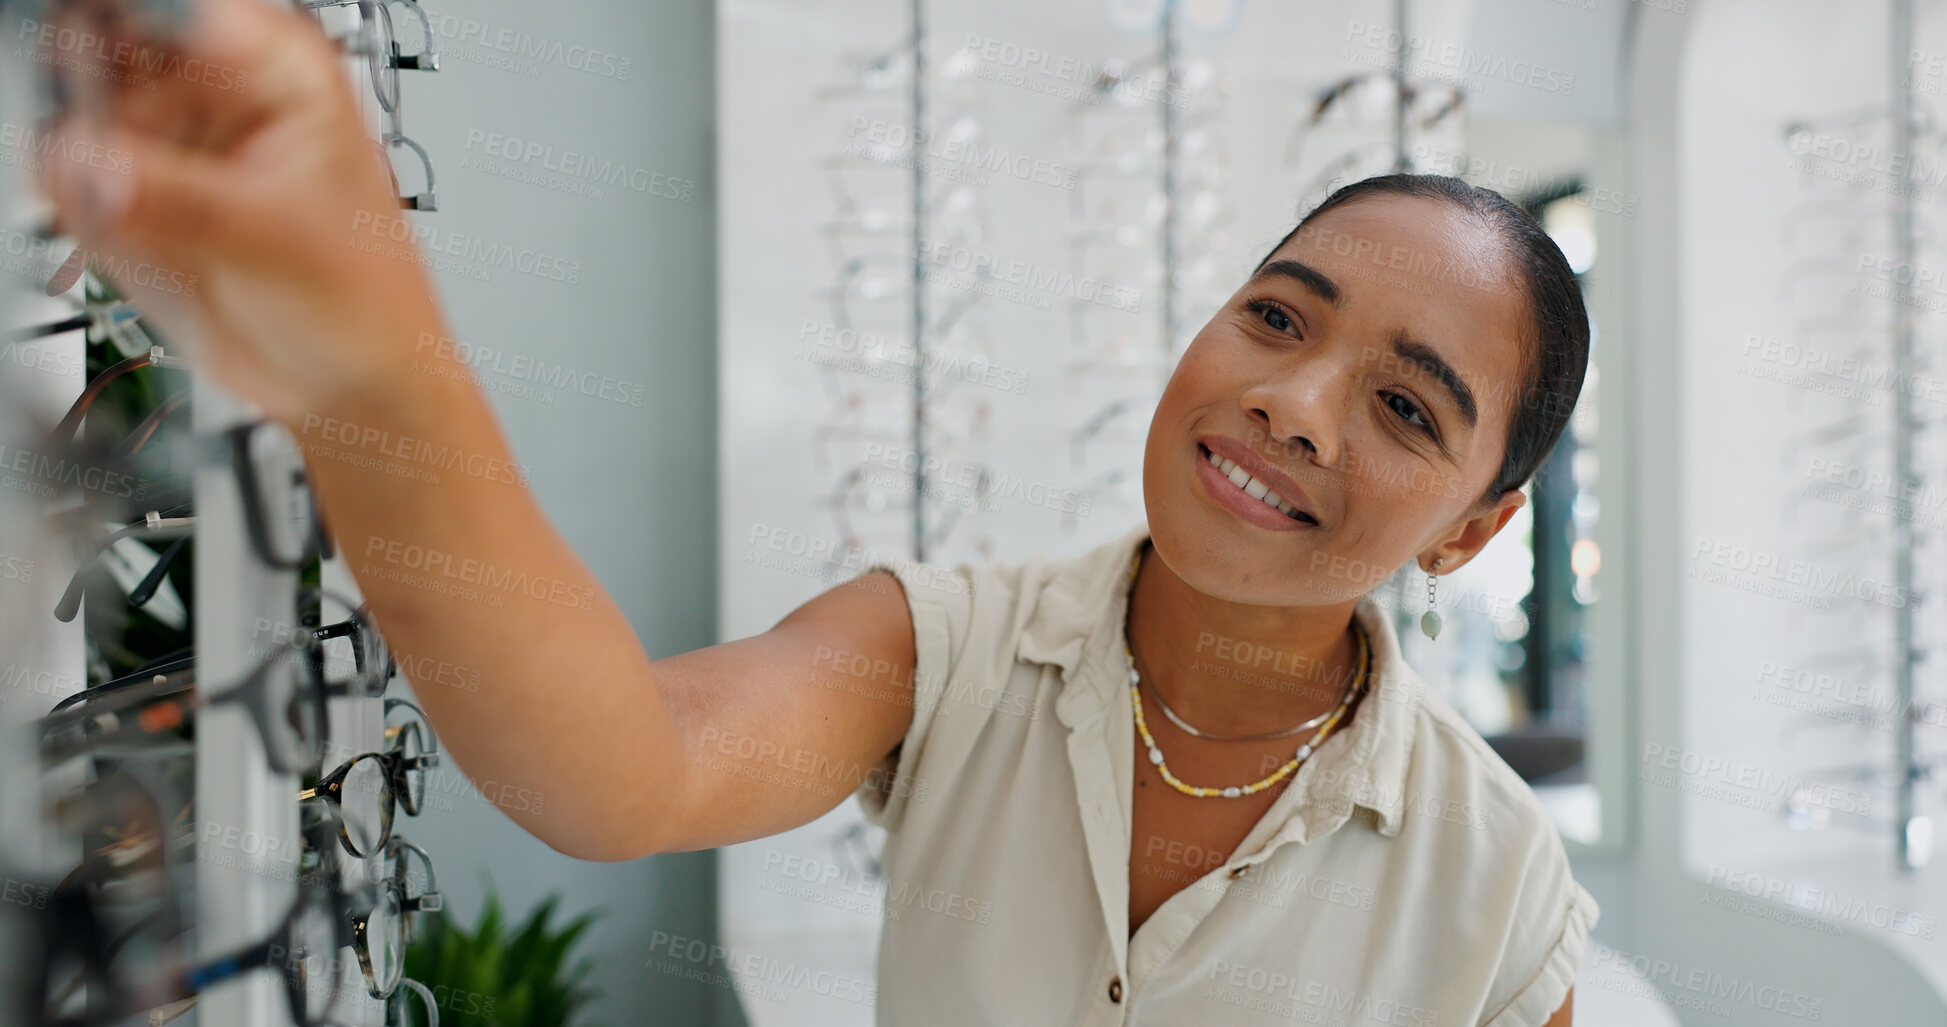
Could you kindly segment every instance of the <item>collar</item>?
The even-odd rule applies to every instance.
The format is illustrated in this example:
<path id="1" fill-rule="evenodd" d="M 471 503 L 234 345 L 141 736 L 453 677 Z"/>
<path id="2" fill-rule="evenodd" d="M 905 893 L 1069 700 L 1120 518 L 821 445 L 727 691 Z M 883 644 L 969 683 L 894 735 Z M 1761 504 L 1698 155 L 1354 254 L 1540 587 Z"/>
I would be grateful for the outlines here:
<path id="1" fill-rule="evenodd" d="M 1066 559 L 1030 558 L 1022 594 L 1036 594 L 1036 606 L 1025 618 L 1016 656 L 1060 668 L 1064 686 L 1054 705 L 1057 716 L 1072 731 L 1088 726 L 1111 710 L 1128 715 L 1126 658 L 1121 645 L 1128 600 L 1128 568 L 1137 548 L 1150 536 L 1144 520 L 1123 534 L 1080 555 Z M 1348 728 L 1327 738 L 1275 805 L 1286 808 L 1302 783 L 1305 806 L 1341 809 L 1348 817 L 1354 805 L 1376 813 L 1380 834 L 1390 837 L 1398 834 L 1406 800 L 1403 787 L 1426 685 L 1402 658 L 1393 619 L 1368 593 L 1355 607 L 1355 614 L 1366 631 L 1372 648 L 1371 689 Z M 1302 838 L 1312 830 L 1301 823 L 1296 832 Z"/>

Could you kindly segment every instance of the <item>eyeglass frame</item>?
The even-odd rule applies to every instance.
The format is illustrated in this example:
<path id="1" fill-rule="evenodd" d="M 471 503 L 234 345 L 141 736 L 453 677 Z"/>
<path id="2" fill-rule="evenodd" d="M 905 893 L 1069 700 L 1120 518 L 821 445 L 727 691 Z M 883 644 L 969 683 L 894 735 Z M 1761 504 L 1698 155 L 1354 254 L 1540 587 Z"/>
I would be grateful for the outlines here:
<path id="1" fill-rule="evenodd" d="M 361 890 L 361 895 L 369 895 L 370 903 L 347 907 L 344 912 L 352 941 L 351 945 L 366 981 L 368 994 L 375 999 L 388 999 L 397 989 L 403 977 L 406 942 L 404 911 L 400 905 L 401 892 L 384 884 Z M 375 965 L 371 945 L 371 921 L 383 905 L 390 907 L 389 921 L 398 925 L 392 932 L 397 959 L 395 966 L 383 968 L 391 972 L 388 980 L 380 980 L 380 968 Z"/>
<path id="2" fill-rule="evenodd" d="M 81 312 L 59 320 L 39 323 L 5 333 L 3 341 L 19 343 L 98 326 L 109 327 L 135 320 L 141 316 L 125 299 L 101 304 L 84 304 Z"/>
<path id="3" fill-rule="evenodd" d="M 203 963 L 200 971 L 186 976 L 185 981 L 194 986 L 193 993 L 199 995 L 206 986 L 260 966 L 275 968 L 280 958 L 287 966 L 310 955 L 295 956 L 291 936 L 308 906 L 327 902 L 327 920 L 333 925 L 337 944 L 327 956 L 334 962 L 338 952 L 351 944 L 349 898 L 339 885 L 339 863 L 328 855 L 313 874 L 296 874 L 298 893 L 289 912 L 264 940 L 244 947 L 235 954 Z M 332 1014 L 340 995 L 339 974 L 328 972 L 325 976 L 333 992 L 317 1022 L 305 1016 L 303 987 L 310 982 L 306 976 L 287 972 L 281 973 L 292 1019 L 299 1024 L 320 1022 Z M 301 824 L 300 837 L 315 845 L 323 841 L 324 823 Z"/>
<path id="4" fill-rule="evenodd" d="M 77 568 L 57 603 L 54 611 L 56 619 L 63 623 L 71 622 L 78 614 L 85 592 L 87 580 L 97 559 L 124 539 L 147 535 L 165 538 L 177 538 L 176 532 L 187 532 L 194 528 L 196 521 L 185 505 L 171 508 L 167 514 L 159 510 L 147 510 L 142 521 L 122 526 L 88 544 L 91 550 L 85 558 L 79 559 Z M 154 576 L 156 569 L 152 568 L 148 576 Z M 152 587 L 160 587 L 159 578 Z"/>
<path id="5" fill-rule="evenodd" d="M 420 911 L 437 911 L 443 909 L 443 898 L 436 889 L 431 859 L 424 849 L 394 834 L 376 854 L 388 871 L 387 875 L 369 885 L 370 902 L 361 910 L 348 902 L 344 912 L 354 951 L 367 982 L 368 993 L 375 999 L 389 999 L 405 979 L 403 971 L 404 953 L 415 935 L 411 915 Z M 370 947 L 370 921 L 380 904 L 389 900 L 397 925 L 395 950 L 401 953 L 397 976 L 389 981 L 381 981 Z M 424 862 L 429 887 L 418 896 L 407 896 L 405 866 L 406 854 L 402 849 L 417 853 Z M 314 836 L 307 833 L 300 857 L 300 868 L 313 872 L 321 863 L 322 853 L 311 848 Z"/>
<path id="6" fill-rule="evenodd" d="M 424 148 L 395 127 L 383 133 L 381 141 L 385 151 L 385 160 L 392 177 L 394 191 L 400 193 L 399 200 L 401 209 L 428 212 L 437 212 L 435 170 L 429 155 Z M 426 187 L 424 192 L 406 195 L 399 189 L 396 170 L 392 170 L 391 150 L 402 145 L 417 155 L 425 173 Z"/>
<path id="7" fill-rule="evenodd" d="M 419 816 L 421 812 L 420 797 L 414 794 L 407 776 L 412 771 L 424 771 L 441 763 L 437 737 L 421 708 L 408 700 L 394 697 L 385 699 L 382 718 L 388 719 L 395 710 L 405 708 L 417 719 L 384 727 L 385 747 L 382 751 L 387 760 L 386 769 L 393 775 L 395 791 L 401 805 L 409 816 Z M 421 741 L 422 749 L 418 755 L 409 757 L 404 754 L 406 732 L 408 728 Z"/>
<path id="8" fill-rule="evenodd" d="M 411 709 L 418 720 L 385 729 L 386 741 L 382 750 L 355 753 L 328 773 L 322 775 L 317 784 L 300 790 L 297 796 L 299 802 L 321 801 L 338 823 L 339 840 L 345 851 L 355 857 L 366 858 L 384 851 L 390 841 L 399 808 L 415 818 L 421 812 L 419 797 L 413 794 L 408 773 L 440 765 L 436 736 L 426 722 L 423 710 L 407 700 L 389 697 L 385 702 L 385 717 L 400 707 Z M 367 759 L 377 760 L 381 784 L 378 800 L 379 835 L 364 852 L 351 838 L 351 823 L 343 808 L 343 796 L 349 775 L 357 765 Z M 408 727 L 426 746 L 417 756 L 405 756 L 404 741 Z"/>
<path id="9" fill-rule="evenodd" d="M 375 698 L 383 695 L 397 671 L 396 662 L 383 636 L 371 619 L 368 602 L 354 604 L 348 596 L 321 586 L 306 586 L 299 591 L 298 606 L 308 609 L 314 602 L 321 610 L 327 598 L 350 611 L 346 619 L 314 627 L 300 622 L 306 614 L 300 613 L 297 628 L 308 631 L 321 644 L 316 654 L 318 678 L 328 698 L 356 697 Z M 351 639 L 355 674 L 353 680 L 341 681 L 326 677 L 322 644 L 340 638 Z M 370 637 L 374 651 L 371 655 L 383 662 L 376 670 L 366 666 L 365 640 Z"/>
<path id="10" fill-rule="evenodd" d="M 352 682 L 324 678 L 322 652 L 314 663 L 326 698 L 360 697 L 373 698 L 382 695 L 396 671 L 396 664 L 381 635 L 364 612 L 369 604 L 354 604 L 335 590 L 306 585 L 299 593 L 298 605 L 329 598 L 353 610 L 346 620 L 322 626 L 297 625 L 305 634 L 293 633 L 293 637 L 311 639 L 299 643 L 308 649 L 339 637 L 355 637 L 369 630 L 378 641 L 378 648 L 386 657 L 386 674 L 382 682 L 375 673 L 369 677 L 375 683 L 359 688 Z M 126 675 L 87 687 L 58 701 L 48 715 L 60 713 L 76 705 L 90 702 L 150 683 L 157 677 L 190 670 L 192 679 L 197 647 L 190 645 L 147 663 Z M 357 655 L 361 650 L 354 644 L 354 669 L 359 669 Z"/>
<path id="11" fill-rule="evenodd" d="M 263 506 L 263 488 L 257 476 L 256 462 L 250 448 L 255 432 L 273 423 L 266 419 L 242 422 L 220 432 L 215 445 L 219 448 L 227 444 L 229 458 L 236 476 L 248 536 L 259 561 L 274 570 L 300 570 L 319 557 L 330 559 L 334 551 L 328 530 L 314 501 L 311 489 L 301 469 L 293 472 L 293 486 L 302 485 L 310 515 L 309 531 L 299 555 L 293 558 L 275 553 L 270 537 L 269 519 Z"/>
<path id="12" fill-rule="evenodd" d="M 66 948 L 81 959 L 106 987 L 115 1010 L 99 1021 L 92 1014 L 80 1022 L 91 1025 L 119 1022 L 144 1011 L 198 997 L 210 986 L 260 968 L 279 969 L 310 956 L 292 944 L 298 923 L 312 908 L 322 905 L 337 944 L 327 956 L 332 957 L 351 943 L 347 899 L 337 883 L 338 862 L 328 854 L 320 865 L 322 873 L 296 875 L 297 892 L 288 911 L 265 936 L 215 959 L 201 959 L 133 981 L 119 978 L 102 958 L 111 946 L 99 903 L 85 887 L 52 892 L 41 920 L 46 952 Z M 341 992 L 337 973 L 323 977 L 332 991 L 316 1021 L 306 1015 L 308 974 L 280 971 L 292 1021 L 300 1025 L 323 1024 L 336 1008 Z M 306 837 L 322 833 L 321 823 L 302 827 Z M 43 962 L 41 972 L 45 993 L 48 964 Z"/>
<path id="13" fill-rule="evenodd" d="M 406 942 L 410 944 L 415 933 L 414 915 L 424 912 L 443 912 L 443 897 L 437 887 L 436 874 L 431 856 L 424 848 L 407 840 L 404 836 L 395 834 L 388 842 L 381 859 L 391 871 L 385 882 L 399 891 L 401 909 L 407 916 L 405 923 Z M 410 894 L 408 859 L 411 854 L 416 854 L 424 865 L 427 885 L 416 895 Z"/>
<path id="14" fill-rule="evenodd" d="M 391 836 L 398 806 L 398 780 L 391 769 L 385 752 L 368 750 L 352 755 L 329 772 L 322 775 L 317 784 L 299 790 L 296 796 L 298 802 L 320 802 L 336 823 L 338 841 L 346 853 L 357 858 L 367 858 L 383 850 Z M 351 839 L 351 821 L 344 813 L 343 798 L 346 782 L 351 772 L 366 759 L 377 761 L 380 785 L 378 803 L 379 835 L 371 844 L 370 851 L 364 851 Z"/>
<path id="15" fill-rule="evenodd" d="M 302 0 L 302 5 L 311 11 L 331 7 L 356 7 L 360 15 L 360 37 L 376 37 L 346 51 L 366 58 L 373 92 L 387 122 L 377 143 L 403 210 L 437 211 L 435 172 L 427 150 L 403 133 L 401 115 L 403 94 L 398 82 L 398 71 L 438 71 L 439 65 L 430 18 L 416 0 Z M 424 27 L 426 49 L 418 54 L 401 54 L 389 7 L 396 2 L 408 8 Z M 392 167 L 392 150 L 401 145 L 413 151 L 419 158 L 426 175 L 426 191 L 409 195 L 399 192 L 397 171 Z M 372 27 L 382 25 L 382 31 Z"/>
<path id="16" fill-rule="evenodd" d="M 168 355 L 162 346 L 151 346 L 148 352 L 125 358 L 105 369 L 91 379 L 49 435 L 49 441 L 56 445 L 72 442 L 82 421 L 108 385 L 129 373 L 146 367 L 185 370 L 191 365 L 187 359 Z"/>
<path id="17" fill-rule="evenodd" d="M 367 58 L 374 94 L 382 110 L 389 114 L 397 112 L 401 95 L 397 75 L 398 71 L 438 71 L 439 66 L 430 19 L 416 0 L 304 0 L 303 7 L 314 10 L 330 7 L 357 7 L 360 14 L 360 34 L 382 37 L 352 52 Z M 395 2 L 409 8 L 420 21 L 425 31 L 426 49 L 418 54 L 404 54 L 400 51 L 389 8 Z M 372 31 L 368 26 L 383 24 L 383 33 Z M 387 95 L 386 84 L 389 80 L 392 95 Z"/>
<path id="18" fill-rule="evenodd" d="M 289 653 L 318 645 L 307 636 L 296 636 L 272 649 L 238 684 L 211 694 L 195 687 L 195 670 L 192 665 L 170 673 L 154 673 L 148 682 L 120 685 L 111 693 L 91 695 L 89 690 L 69 697 L 39 721 L 43 761 L 50 765 L 99 748 L 103 733 L 88 734 L 85 725 L 105 715 L 115 715 L 114 735 L 133 729 L 152 735 L 184 723 L 196 709 L 224 703 L 242 703 L 256 727 L 270 767 L 281 773 L 301 773 L 318 765 L 327 743 L 328 717 L 324 694 L 315 677 L 305 676 L 303 654 L 291 662 L 297 677 L 293 699 L 309 706 L 315 728 L 309 738 L 302 729 L 292 729 L 298 745 L 281 745 L 271 724 L 289 725 L 289 718 L 269 707 L 265 693 L 270 674 Z M 138 715 L 137 711 L 174 701 L 180 716 L 166 724 Z M 48 739 L 59 731 L 81 729 L 82 738 L 51 745 Z"/>

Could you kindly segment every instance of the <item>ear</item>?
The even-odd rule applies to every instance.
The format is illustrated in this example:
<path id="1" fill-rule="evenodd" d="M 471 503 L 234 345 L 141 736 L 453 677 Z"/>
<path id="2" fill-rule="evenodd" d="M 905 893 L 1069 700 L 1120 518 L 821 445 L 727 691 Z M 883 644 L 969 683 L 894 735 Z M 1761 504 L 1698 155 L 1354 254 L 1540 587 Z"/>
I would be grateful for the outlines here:
<path id="1" fill-rule="evenodd" d="M 1434 559 L 1439 559 L 1441 573 L 1450 573 L 1469 562 L 1505 525 L 1518 509 L 1526 504 L 1526 495 L 1519 488 L 1506 491 L 1486 510 L 1455 525 L 1452 532 L 1434 546 L 1422 552 L 1419 561 L 1422 569 L 1430 571 Z"/>

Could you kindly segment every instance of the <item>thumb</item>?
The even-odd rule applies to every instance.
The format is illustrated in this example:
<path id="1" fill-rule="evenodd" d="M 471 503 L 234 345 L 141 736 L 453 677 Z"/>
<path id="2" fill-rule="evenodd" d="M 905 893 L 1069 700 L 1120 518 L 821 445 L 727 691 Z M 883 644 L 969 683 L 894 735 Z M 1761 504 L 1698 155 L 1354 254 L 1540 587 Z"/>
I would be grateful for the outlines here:
<path id="1" fill-rule="evenodd" d="M 77 116 L 62 123 L 45 164 L 43 187 L 56 209 L 59 226 L 78 237 L 85 246 L 103 251 L 183 254 L 201 250 L 223 239 L 236 215 L 225 199 L 231 194 L 224 168 L 202 154 Z"/>

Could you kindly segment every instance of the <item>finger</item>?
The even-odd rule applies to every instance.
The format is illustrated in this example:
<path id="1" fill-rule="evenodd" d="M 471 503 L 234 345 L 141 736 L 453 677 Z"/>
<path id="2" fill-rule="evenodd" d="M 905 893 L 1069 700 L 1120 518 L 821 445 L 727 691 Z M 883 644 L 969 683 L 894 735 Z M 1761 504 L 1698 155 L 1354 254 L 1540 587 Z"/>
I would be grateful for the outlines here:
<path id="1" fill-rule="evenodd" d="M 116 126 L 94 124 L 72 117 L 62 124 L 67 141 L 44 164 L 43 189 L 58 211 L 60 224 L 91 249 L 131 257 L 164 252 L 189 257 L 227 242 L 237 215 L 225 201 L 232 173 L 215 157 L 128 132 Z"/>
<path id="2" fill-rule="evenodd" d="M 123 122 L 181 142 L 199 138 L 214 147 L 227 146 L 255 124 L 315 101 L 321 90 L 344 85 L 329 78 L 338 68 L 318 57 L 333 50 L 314 19 L 298 11 L 263 0 L 195 0 L 190 19 L 176 32 L 164 35 L 144 34 L 138 21 L 105 22 L 74 11 L 56 32 L 41 32 L 43 45 L 57 48 L 58 66 L 69 72 L 80 113 L 102 122 Z"/>
<path id="3" fill-rule="evenodd" d="M 195 0 L 75 0 L 69 1 L 99 10 L 107 21 L 119 25 L 125 25 L 139 34 L 158 39 L 168 39 L 180 34 L 195 7 Z"/>
<path id="4" fill-rule="evenodd" d="M 210 117 L 194 105 L 166 96 L 152 86 L 146 89 L 131 89 L 122 95 L 111 116 L 112 120 L 140 134 L 185 146 L 194 145 L 199 135 L 198 125 Z"/>
<path id="5" fill-rule="evenodd" d="M 252 0 L 196 0 L 194 17 L 181 39 L 162 44 L 183 57 L 175 75 L 157 80 L 159 86 L 203 97 L 215 108 L 240 110 L 260 116 L 307 105 L 325 86 L 340 86 L 342 75 L 335 61 L 318 61 L 319 54 L 335 54 L 335 49 L 312 16 L 286 4 Z"/>
<path id="6" fill-rule="evenodd" d="M 164 96 L 158 91 L 155 73 L 180 61 L 181 57 L 128 35 L 129 28 L 90 5 L 61 9 L 48 25 L 27 24 L 22 35 L 32 35 L 41 49 L 41 60 L 55 69 L 60 78 L 65 110 L 100 120 L 119 122 L 144 133 L 185 143 L 193 137 L 196 121 L 202 117 L 199 103 L 187 102 L 179 95 Z"/>

